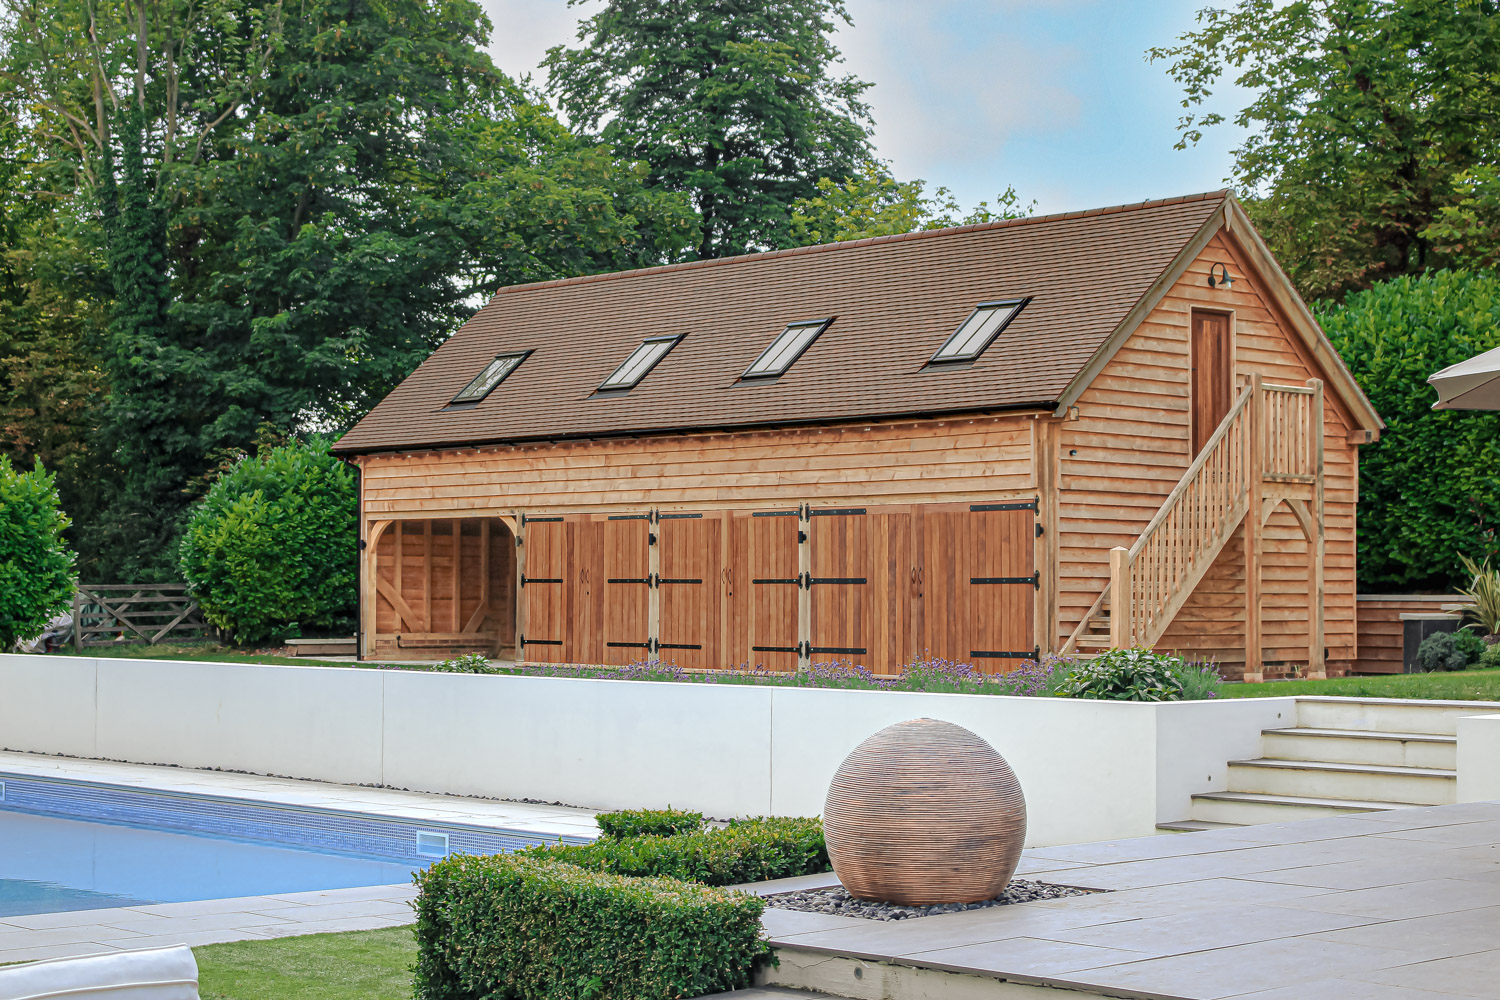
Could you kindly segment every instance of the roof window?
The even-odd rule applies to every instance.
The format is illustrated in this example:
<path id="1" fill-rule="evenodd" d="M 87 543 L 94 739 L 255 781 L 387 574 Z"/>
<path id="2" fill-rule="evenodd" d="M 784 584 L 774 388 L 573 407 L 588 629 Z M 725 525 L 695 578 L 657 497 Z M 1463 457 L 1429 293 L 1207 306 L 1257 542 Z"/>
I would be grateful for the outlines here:
<path id="1" fill-rule="evenodd" d="M 599 387 L 600 392 L 628 390 L 636 386 L 673 347 L 682 339 L 682 335 L 646 338 L 630 355 Z"/>
<path id="2" fill-rule="evenodd" d="M 981 303 L 961 326 L 956 330 L 930 359 L 929 364 L 972 361 L 981 354 L 1029 300 L 1019 299 Z"/>
<path id="3" fill-rule="evenodd" d="M 741 377 L 747 379 L 773 377 L 784 374 L 830 323 L 830 318 L 789 324 L 746 370 Z"/>
<path id="4" fill-rule="evenodd" d="M 450 405 L 457 404 L 477 403 L 482 400 L 520 365 L 529 356 L 531 350 L 497 355 L 463 390 L 452 399 Z"/>

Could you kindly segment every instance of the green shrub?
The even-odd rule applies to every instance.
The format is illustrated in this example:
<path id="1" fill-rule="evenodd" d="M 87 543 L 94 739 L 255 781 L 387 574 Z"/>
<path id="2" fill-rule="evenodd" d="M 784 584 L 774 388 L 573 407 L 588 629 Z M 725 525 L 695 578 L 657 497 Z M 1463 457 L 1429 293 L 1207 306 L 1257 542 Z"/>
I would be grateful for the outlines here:
<path id="1" fill-rule="evenodd" d="M 1470 578 L 1467 586 L 1459 590 L 1460 595 L 1468 600 L 1460 607 L 1463 613 L 1473 619 L 1485 634 L 1500 634 L 1500 570 L 1495 569 L 1488 558 L 1481 563 L 1466 556 L 1460 556 L 1460 561 Z"/>
<path id="2" fill-rule="evenodd" d="M 1427 636 L 1419 645 L 1416 657 L 1416 665 L 1421 672 L 1439 672 L 1464 670 L 1470 662 L 1470 652 L 1461 646 L 1457 633 L 1441 632 Z"/>
<path id="3" fill-rule="evenodd" d="M 71 521 L 61 512 L 54 477 L 43 469 L 39 459 L 30 472 L 17 472 L 7 456 L 0 455 L 0 652 L 12 650 L 18 641 L 36 638 L 55 615 L 69 607 L 74 589 L 73 569 L 75 557 L 64 542 L 63 533 Z"/>
<path id="4" fill-rule="evenodd" d="M 527 853 L 590 869 L 637 877 L 662 876 L 715 886 L 725 886 L 825 872 L 831 869 L 820 819 L 760 818 L 735 822 L 727 828 L 665 836 L 641 836 L 620 840 L 605 839 L 583 845 L 550 845 L 527 849 Z"/>
<path id="5" fill-rule="evenodd" d="M 763 904 L 757 896 L 663 878 L 624 878 L 525 853 L 482 857 L 459 855 L 441 861 L 418 873 L 416 1000 L 651 1000 L 718 993 L 748 987 L 754 964 L 769 952 L 759 928 Z"/>
<path id="6" fill-rule="evenodd" d="M 327 442 L 318 441 L 278 448 L 255 459 L 245 459 L 218 480 L 192 512 L 179 549 L 179 568 L 208 620 L 241 644 L 298 634 L 301 629 L 341 626 L 351 621 L 356 601 L 357 559 L 357 494 L 353 472 L 330 453 Z"/>
<path id="7" fill-rule="evenodd" d="M 1158 654 L 1146 649 L 1111 649 L 1091 660 L 1080 661 L 1071 669 L 1057 690 L 1059 697 L 1155 702 L 1183 700 L 1186 690 L 1179 674 L 1186 662 L 1179 657 Z"/>
<path id="8" fill-rule="evenodd" d="M 1486 643 L 1479 633 L 1469 628 L 1459 628 L 1454 634 L 1455 649 L 1461 651 L 1466 657 L 1466 667 L 1478 662 L 1486 649 Z"/>
<path id="9" fill-rule="evenodd" d="M 1500 669 L 1500 642 L 1494 642 L 1487 645 L 1479 660 L 1479 667 L 1482 669 Z"/>
<path id="10" fill-rule="evenodd" d="M 669 836 L 677 834 L 699 832 L 705 828 L 705 817 L 700 813 L 668 808 L 663 810 L 622 810 L 598 814 L 595 818 L 603 837 L 616 840 L 649 835 L 656 836 Z"/>
<path id="11" fill-rule="evenodd" d="M 1223 686 L 1223 680 L 1216 665 L 1212 663 L 1183 662 L 1180 668 L 1176 668 L 1175 672 L 1183 688 L 1181 700 L 1205 700 L 1219 697 Z"/>
<path id="12" fill-rule="evenodd" d="M 1318 319 L 1355 378 L 1387 423 L 1378 443 L 1360 448 L 1360 480 L 1358 577 L 1361 588 L 1445 590 L 1468 582 L 1458 554 L 1473 553 L 1481 560 L 1497 551 L 1496 529 L 1500 526 L 1500 412 L 1432 411 L 1435 393 L 1425 380 L 1434 372 L 1500 345 L 1500 273 L 1439 271 L 1384 282 L 1317 309 Z"/>
<path id="13" fill-rule="evenodd" d="M 481 674 L 492 674 L 501 673 L 502 669 L 495 666 L 486 654 L 475 652 L 467 653 L 435 663 L 429 669 L 440 672 L 455 672 Z"/>

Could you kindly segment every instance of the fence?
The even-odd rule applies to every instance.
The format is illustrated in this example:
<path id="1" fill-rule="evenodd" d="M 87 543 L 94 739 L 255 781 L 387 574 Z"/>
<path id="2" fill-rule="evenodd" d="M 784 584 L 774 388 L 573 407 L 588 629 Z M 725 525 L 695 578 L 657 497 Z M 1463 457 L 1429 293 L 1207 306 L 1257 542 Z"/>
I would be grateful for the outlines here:
<path id="1" fill-rule="evenodd" d="M 125 641 L 155 644 L 169 637 L 204 637 L 211 634 L 212 626 L 203 619 L 197 602 L 189 596 L 185 584 L 119 584 L 115 585 L 78 585 L 73 601 L 73 645 L 75 650 Z"/>

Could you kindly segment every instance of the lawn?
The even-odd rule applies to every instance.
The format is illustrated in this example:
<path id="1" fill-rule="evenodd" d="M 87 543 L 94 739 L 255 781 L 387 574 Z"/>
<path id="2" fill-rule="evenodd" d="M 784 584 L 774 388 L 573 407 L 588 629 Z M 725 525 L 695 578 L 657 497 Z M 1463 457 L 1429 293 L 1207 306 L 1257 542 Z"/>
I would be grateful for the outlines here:
<path id="1" fill-rule="evenodd" d="M 147 659 L 164 659 L 239 663 L 316 665 L 318 661 L 311 657 L 291 657 L 238 649 L 211 642 L 165 643 L 155 645 L 147 645 L 143 643 L 119 643 L 95 647 L 86 647 L 80 655 L 88 657 L 109 657 Z M 74 655 L 70 647 L 57 655 Z"/>
<path id="2" fill-rule="evenodd" d="M 242 941 L 202 946 L 193 949 L 199 967 L 201 1000 L 409 1000 L 412 994 L 412 969 L 417 951 L 412 927 L 405 926 L 380 930 L 322 934 L 266 940 Z"/>
<path id="3" fill-rule="evenodd" d="M 1472 670 L 1442 673 L 1355 676 L 1322 680 L 1275 681 L 1257 684 L 1225 684 L 1220 697 L 1237 698 L 1312 695 L 1461 700 L 1500 701 L 1500 669 Z"/>

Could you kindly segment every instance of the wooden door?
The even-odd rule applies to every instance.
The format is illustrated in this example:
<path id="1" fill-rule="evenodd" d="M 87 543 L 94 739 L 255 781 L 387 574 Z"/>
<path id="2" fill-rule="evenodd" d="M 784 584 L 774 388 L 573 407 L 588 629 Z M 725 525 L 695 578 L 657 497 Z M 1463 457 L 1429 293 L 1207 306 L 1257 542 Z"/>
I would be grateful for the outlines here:
<path id="1" fill-rule="evenodd" d="M 1191 315 L 1191 358 L 1190 411 L 1192 456 L 1197 456 L 1232 407 L 1233 381 L 1233 365 L 1229 317 L 1221 313 L 1195 311 Z"/>
<path id="2" fill-rule="evenodd" d="M 970 652 L 974 647 L 969 638 L 971 575 L 968 557 L 970 513 L 968 504 L 924 504 L 915 508 L 913 528 L 915 563 L 909 574 L 912 593 L 915 653 L 925 659 L 962 663 L 971 663 Z"/>
<path id="3" fill-rule="evenodd" d="M 776 510 L 733 515 L 725 590 L 729 629 L 728 666 L 794 671 L 798 663 L 800 574 L 799 557 L 799 519 L 797 510 Z"/>
<path id="4" fill-rule="evenodd" d="M 726 517 L 723 513 L 664 513 L 658 515 L 659 572 L 656 582 L 659 598 L 658 657 L 665 662 L 689 669 L 717 669 L 725 666 L 722 655 L 723 610 L 725 586 L 725 565 L 724 552 Z"/>
<path id="5" fill-rule="evenodd" d="M 650 517 L 646 514 L 621 514 L 593 520 L 593 528 L 597 534 L 599 550 L 599 577 L 602 581 L 602 600 L 599 607 L 602 632 L 598 659 L 603 663 L 621 665 L 649 658 L 650 634 L 649 610 L 651 582 L 649 564 Z"/>
<path id="6" fill-rule="evenodd" d="M 524 567 L 521 582 L 521 599 L 525 608 L 525 622 L 522 637 L 522 656 L 525 660 L 543 662 L 571 662 L 573 655 L 571 638 L 573 617 L 569 537 L 570 527 L 562 517 L 524 517 L 523 522 Z"/>
<path id="7" fill-rule="evenodd" d="M 1034 503 L 971 504 L 963 541 L 970 574 L 968 608 L 970 661 L 989 671 L 1006 671 L 1035 656 L 1035 603 L 1038 587 L 1035 563 L 1036 507 Z"/>
<path id="8" fill-rule="evenodd" d="M 911 512 L 907 507 L 812 509 L 808 528 L 810 606 L 809 653 L 814 659 L 850 663 L 880 674 L 895 674 L 911 658 Z"/>

